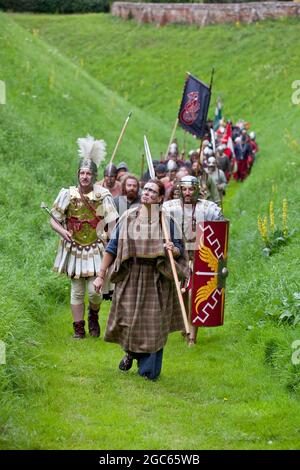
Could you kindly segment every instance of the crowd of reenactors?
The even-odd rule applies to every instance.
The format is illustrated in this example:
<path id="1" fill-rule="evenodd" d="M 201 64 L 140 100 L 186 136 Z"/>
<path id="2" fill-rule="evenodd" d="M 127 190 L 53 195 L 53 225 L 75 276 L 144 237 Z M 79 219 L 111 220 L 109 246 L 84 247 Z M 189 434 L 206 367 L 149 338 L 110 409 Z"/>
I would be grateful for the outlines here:
<path id="1" fill-rule="evenodd" d="M 231 178 L 242 183 L 250 173 L 258 151 L 255 132 L 249 130 L 248 122 L 240 121 L 234 126 L 221 120 L 214 133 L 214 141 L 212 141 L 211 132 L 207 132 L 202 142 L 201 148 L 193 149 L 188 152 L 180 150 L 176 139 L 170 145 L 166 159 L 153 161 L 156 176 L 165 186 L 165 196 L 164 201 L 179 198 L 179 182 L 182 177 L 188 175 L 194 176 L 199 180 L 201 197 L 214 202 L 220 206 L 226 191 L 227 186 Z M 139 179 L 131 174 L 129 165 L 124 161 L 117 165 L 108 165 L 105 169 L 102 184 L 110 191 L 119 211 L 119 195 L 127 196 L 128 202 L 128 208 L 139 201 L 139 191 L 150 177 L 147 170 Z M 228 124 L 230 125 L 231 131 L 230 138 L 227 134 Z"/>
<path id="2" fill-rule="evenodd" d="M 88 329 L 90 336 L 100 337 L 99 311 L 102 300 L 113 297 L 104 338 L 107 342 L 119 343 L 126 353 L 118 367 L 125 372 L 131 368 L 133 360 L 137 360 L 139 374 L 154 381 L 161 372 L 163 350 L 170 332 L 183 329 L 182 313 L 184 303 L 188 316 L 190 312 L 190 296 L 196 228 L 201 221 L 224 221 L 222 202 L 230 177 L 242 182 L 250 174 L 258 149 L 255 133 L 249 132 L 245 123 L 241 122 L 234 126 L 221 121 L 216 129 L 209 127 L 199 149 L 181 152 L 175 139 L 171 144 L 165 159 L 148 161 L 148 170 L 138 177 L 132 173 L 127 162 L 106 165 L 102 181 L 99 177 L 98 167 L 105 157 L 105 142 L 90 137 L 78 139 L 80 159 L 77 175 L 78 185 L 61 189 L 51 209 L 51 225 L 61 238 L 54 266 L 56 272 L 67 275 L 71 281 L 71 309 L 73 318 L 74 338 L 81 339 L 85 338 L 85 294 L 88 293 Z M 190 325 L 190 330 L 187 335 L 189 345 L 195 345 L 198 327 Z M 178 270 L 184 298 L 180 299 L 179 284 L 170 272 L 170 266 Z M 169 221 L 170 235 L 164 233 L 164 221 L 165 215 Z M 176 267 L 171 262 L 176 259 Z"/>

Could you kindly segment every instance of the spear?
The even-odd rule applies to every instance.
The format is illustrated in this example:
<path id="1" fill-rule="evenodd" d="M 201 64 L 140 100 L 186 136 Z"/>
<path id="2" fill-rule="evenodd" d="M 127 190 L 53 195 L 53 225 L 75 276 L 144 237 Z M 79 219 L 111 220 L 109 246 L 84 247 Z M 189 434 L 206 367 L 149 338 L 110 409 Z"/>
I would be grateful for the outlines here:
<path id="1" fill-rule="evenodd" d="M 116 154 L 118 148 L 122 139 L 128 123 L 130 118 L 132 114 L 132 112 L 129 112 L 129 113 L 122 128 L 121 132 L 115 147 L 111 158 L 109 164 L 110 165 L 111 165 Z"/>
<path id="2" fill-rule="evenodd" d="M 63 228 L 64 228 L 61 223 L 52 213 L 44 202 L 41 202 L 40 207 L 40 208 L 45 209 L 48 214 L 57 224 Z"/>
<path id="3" fill-rule="evenodd" d="M 170 261 L 174 280 L 181 309 L 183 319 L 187 335 L 190 335 L 189 324 L 183 299 L 179 281 L 172 252 L 168 249 L 168 254 Z M 144 144 L 145 150 L 150 176 L 152 179 L 155 178 L 155 173 L 151 155 L 150 150 L 146 136 L 144 136 Z M 162 213 L 162 226 L 164 237 L 167 244 L 169 242 L 169 238 L 166 224 L 163 212 Z"/>
<path id="4" fill-rule="evenodd" d="M 144 152 L 141 157 L 142 157 L 141 160 L 141 178 L 143 177 L 144 173 Z"/>

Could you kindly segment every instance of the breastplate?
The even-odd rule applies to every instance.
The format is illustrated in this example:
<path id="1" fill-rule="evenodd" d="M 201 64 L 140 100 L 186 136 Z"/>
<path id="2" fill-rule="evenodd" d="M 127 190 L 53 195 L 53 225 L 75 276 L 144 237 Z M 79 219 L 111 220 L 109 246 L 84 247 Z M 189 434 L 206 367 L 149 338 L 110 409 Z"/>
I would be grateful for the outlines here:
<path id="1" fill-rule="evenodd" d="M 97 238 L 96 227 L 99 220 L 96 217 L 89 208 L 85 206 L 81 200 L 76 198 L 72 198 L 69 205 L 67 212 L 67 225 L 69 230 L 73 232 L 73 236 L 72 237 L 76 243 L 84 246 L 89 245 L 96 242 Z M 89 202 L 95 210 L 99 204 L 99 202 L 89 200 Z"/>

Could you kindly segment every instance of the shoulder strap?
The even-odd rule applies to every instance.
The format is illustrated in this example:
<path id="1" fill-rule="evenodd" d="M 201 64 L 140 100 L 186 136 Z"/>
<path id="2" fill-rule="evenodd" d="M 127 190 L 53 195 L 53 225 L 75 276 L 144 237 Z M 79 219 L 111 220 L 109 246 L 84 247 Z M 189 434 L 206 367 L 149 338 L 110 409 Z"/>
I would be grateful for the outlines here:
<path id="1" fill-rule="evenodd" d="M 78 191 L 79 189 L 79 193 L 84 204 L 92 213 L 96 218 L 100 218 L 96 215 L 96 210 L 94 208 L 89 202 L 88 200 L 84 195 L 80 186 L 79 185 Z"/>

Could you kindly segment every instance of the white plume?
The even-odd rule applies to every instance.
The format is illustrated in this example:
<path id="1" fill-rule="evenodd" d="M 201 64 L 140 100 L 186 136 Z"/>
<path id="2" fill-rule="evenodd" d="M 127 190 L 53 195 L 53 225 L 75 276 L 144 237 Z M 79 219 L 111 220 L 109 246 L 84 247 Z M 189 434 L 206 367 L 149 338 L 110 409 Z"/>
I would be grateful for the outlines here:
<path id="1" fill-rule="evenodd" d="M 77 143 L 79 147 L 79 157 L 85 159 L 91 159 L 98 167 L 105 158 L 106 154 L 106 142 L 103 140 L 96 140 L 88 134 L 86 138 L 78 138 Z"/>

